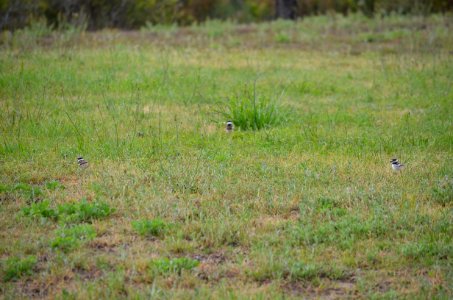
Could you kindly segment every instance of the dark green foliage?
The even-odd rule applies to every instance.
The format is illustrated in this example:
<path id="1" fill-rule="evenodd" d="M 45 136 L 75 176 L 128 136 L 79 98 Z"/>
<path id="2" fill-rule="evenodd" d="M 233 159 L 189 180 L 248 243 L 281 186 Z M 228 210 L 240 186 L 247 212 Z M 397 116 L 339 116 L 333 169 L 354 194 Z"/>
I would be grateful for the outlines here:
<path id="1" fill-rule="evenodd" d="M 159 0 L 155 1 L 141 0 L 102 0 L 94 1 L 72 0 L 69 6 L 67 1 L 42 0 L 41 1 L 21 0 L 10 1 L 6 0 L 0 0 L 0 16 L 4 16 L 0 28 L 16 29 L 24 26 L 34 19 L 45 18 L 47 22 L 57 28 L 64 28 L 69 24 L 81 26 L 85 21 L 90 29 L 106 27 L 115 27 L 130 28 L 143 26 L 148 22 L 155 24 L 170 23 L 187 24 L 204 21 L 208 19 L 227 19 L 243 22 L 268 20 L 275 17 L 275 0 L 216 1 L 212 0 L 185 1 L 179 0 Z M 388 0 L 343 0 L 339 1 L 319 0 L 297 0 L 296 8 L 293 13 L 295 17 L 323 14 L 334 11 L 344 14 L 360 11 L 369 16 L 377 13 L 388 14 L 392 12 L 426 14 L 425 13 L 447 11 L 453 9 L 453 2 L 446 0 L 418 1 L 414 4 L 411 0 L 392 1 Z"/>
<path id="2" fill-rule="evenodd" d="M 37 203 L 33 203 L 29 206 L 25 207 L 21 210 L 23 215 L 26 216 L 38 218 L 46 218 L 57 219 L 58 215 L 55 209 L 51 208 L 49 200 L 44 200 L 42 201 Z"/>
<path id="3" fill-rule="evenodd" d="M 6 185 L 0 184 L 0 193 L 5 193 L 10 191 L 9 187 Z"/>
<path id="4" fill-rule="evenodd" d="M 64 185 L 62 185 L 59 181 L 55 180 L 44 183 L 47 190 L 53 191 L 57 189 L 64 189 Z"/>
<path id="5" fill-rule="evenodd" d="M 184 270 L 191 270 L 199 265 L 199 261 L 190 258 L 184 257 L 180 258 L 171 259 L 165 258 L 158 259 L 151 261 L 150 266 L 152 273 L 157 274 L 162 274 L 175 273 L 180 274 Z"/>
<path id="6" fill-rule="evenodd" d="M 90 222 L 96 219 L 101 219 L 107 217 L 113 213 L 114 209 L 110 207 L 107 203 L 99 201 L 89 202 L 84 198 L 82 201 L 73 203 L 67 203 L 58 205 L 56 209 L 51 207 L 49 200 L 33 203 L 29 206 L 22 208 L 22 213 L 24 216 L 48 218 L 61 221 L 63 223 L 73 223 Z"/>
<path id="7" fill-rule="evenodd" d="M 4 281 L 8 281 L 12 280 L 17 279 L 24 275 L 32 275 L 32 270 L 35 266 L 37 262 L 37 258 L 34 256 L 28 256 L 24 258 L 12 257 L 7 259 L 4 263 L 4 278 L 3 276 Z"/>
<path id="8" fill-rule="evenodd" d="M 163 220 L 159 219 L 155 219 L 153 220 L 143 220 L 133 221 L 132 224 L 132 228 L 140 234 L 140 235 L 145 236 L 158 236 L 162 234 L 165 230 L 167 227 L 167 225 Z"/>
<path id="9" fill-rule="evenodd" d="M 56 237 L 52 240 L 51 244 L 52 248 L 56 248 L 66 252 L 70 251 L 78 247 L 83 243 L 91 240 L 96 237 L 96 232 L 92 225 L 86 224 L 82 224 L 69 227 L 65 227 L 61 228 L 56 231 Z"/>

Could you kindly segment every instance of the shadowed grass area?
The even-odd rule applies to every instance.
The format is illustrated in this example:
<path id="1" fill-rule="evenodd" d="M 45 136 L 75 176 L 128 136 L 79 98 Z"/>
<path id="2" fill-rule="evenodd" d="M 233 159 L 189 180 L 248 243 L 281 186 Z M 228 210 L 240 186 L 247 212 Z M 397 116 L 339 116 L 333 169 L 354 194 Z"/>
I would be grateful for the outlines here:
<path id="1" fill-rule="evenodd" d="M 218 22 L 187 28 L 146 27 L 140 32 L 103 31 L 70 33 L 28 29 L 3 38 L 0 56 L 0 228 L 1 277 L 5 280 L 0 289 L 4 297 L 143 298 L 391 298 L 395 297 L 448 298 L 452 296 L 453 219 L 452 214 L 453 141 L 452 38 L 447 29 L 453 25 L 449 16 L 409 17 L 395 16 L 385 19 L 311 17 L 297 23 L 281 22 L 245 25 Z M 402 172 L 393 172 L 389 160 L 395 157 L 407 166 Z M 224 124 L 230 116 L 239 130 L 226 134 Z M 271 107 L 250 107 L 254 100 L 270 99 Z M 82 170 L 76 162 L 79 155 L 88 161 L 89 167 Z M 222 100 L 238 98 L 237 106 Z M 240 110 L 243 100 L 248 109 Z"/>

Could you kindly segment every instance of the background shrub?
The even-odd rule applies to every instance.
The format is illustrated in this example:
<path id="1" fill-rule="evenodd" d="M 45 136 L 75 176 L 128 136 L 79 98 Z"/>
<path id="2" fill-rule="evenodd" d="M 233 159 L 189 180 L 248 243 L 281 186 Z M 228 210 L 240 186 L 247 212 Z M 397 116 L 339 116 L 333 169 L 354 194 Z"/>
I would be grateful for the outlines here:
<path id="1" fill-rule="evenodd" d="M 227 19 L 241 22 L 260 21 L 272 19 L 276 14 L 276 4 L 280 0 L 245 0 L 241 1 L 227 0 L 101 0 L 94 1 L 76 0 L 59 1 L 55 0 L 0 0 L 0 29 L 17 29 L 29 25 L 36 19 L 42 19 L 55 28 L 63 28 L 68 24 L 78 27 L 88 27 L 88 29 L 97 29 L 106 27 L 137 28 L 143 26 L 148 22 L 154 24 L 169 24 L 176 23 L 184 25 L 204 21 L 208 19 Z M 453 2 L 448 0 L 417 1 L 405 0 L 339 0 L 335 1 L 327 0 L 293 0 L 296 5 L 293 13 L 294 17 L 323 14 L 330 12 L 338 12 L 344 14 L 351 12 L 361 12 L 370 16 L 376 13 L 383 15 L 394 12 L 401 13 L 425 13 L 451 11 L 453 7 Z"/>

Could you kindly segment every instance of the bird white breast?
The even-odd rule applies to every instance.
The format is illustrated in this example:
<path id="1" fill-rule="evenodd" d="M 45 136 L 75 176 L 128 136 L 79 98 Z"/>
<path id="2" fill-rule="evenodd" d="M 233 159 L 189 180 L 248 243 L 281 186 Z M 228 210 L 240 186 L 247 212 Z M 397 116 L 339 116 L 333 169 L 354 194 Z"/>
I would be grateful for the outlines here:
<path id="1" fill-rule="evenodd" d="M 393 170 L 398 171 L 402 169 L 403 167 L 403 165 L 396 164 L 392 164 L 392 168 Z"/>

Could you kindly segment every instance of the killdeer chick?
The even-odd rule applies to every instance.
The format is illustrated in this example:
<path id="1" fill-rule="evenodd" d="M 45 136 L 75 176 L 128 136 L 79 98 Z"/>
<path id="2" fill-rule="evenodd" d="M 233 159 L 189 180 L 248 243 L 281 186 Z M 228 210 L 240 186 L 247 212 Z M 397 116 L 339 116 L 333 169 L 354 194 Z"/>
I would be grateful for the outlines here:
<path id="1" fill-rule="evenodd" d="M 392 169 L 395 171 L 399 171 L 403 169 L 404 168 L 404 164 L 402 164 L 395 158 L 394 158 L 390 161 L 391 163 Z"/>
<path id="2" fill-rule="evenodd" d="M 88 162 L 81 156 L 80 155 L 77 159 L 79 167 L 82 168 L 87 168 L 88 166 Z"/>
<path id="3" fill-rule="evenodd" d="M 226 124 L 226 132 L 230 133 L 231 132 L 234 130 L 234 125 L 232 121 L 228 121 Z"/>

